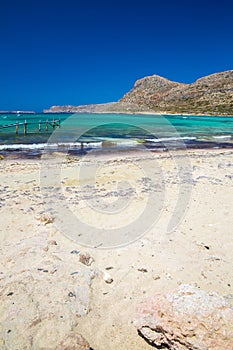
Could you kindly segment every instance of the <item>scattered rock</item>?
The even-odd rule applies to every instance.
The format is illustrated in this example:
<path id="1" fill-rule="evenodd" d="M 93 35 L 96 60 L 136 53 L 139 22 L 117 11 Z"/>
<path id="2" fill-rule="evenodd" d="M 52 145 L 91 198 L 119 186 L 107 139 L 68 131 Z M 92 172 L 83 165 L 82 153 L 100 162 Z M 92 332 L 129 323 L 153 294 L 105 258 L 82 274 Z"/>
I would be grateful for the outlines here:
<path id="1" fill-rule="evenodd" d="M 197 246 L 204 248 L 204 249 L 209 250 L 210 248 L 211 247 L 201 242 L 195 242 Z"/>
<path id="2" fill-rule="evenodd" d="M 205 278 L 206 280 L 207 278 L 207 277 L 204 271 L 201 271 L 201 276 Z"/>
<path id="3" fill-rule="evenodd" d="M 154 280 L 156 280 L 160 279 L 160 276 L 158 274 L 154 274 L 153 277 Z"/>
<path id="4" fill-rule="evenodd" d="M 69 292 L 68 295 L 68 297 L 75 297 L 75 294 L 73 292 Z"/>
<path id="5" fill-rule="evenodd" d="M 145 268 L 139 268 L 138 271 L 141 272 L 145 273 L 149 271 Z"/>
<path id="6" fill-rule="evenodd" d="M 79 254 L 81 252 L 77 250 L 73 250 L 69 253 L 74 254 Z"/>
<path id="7" fill-rule="evenodd" d="M 72 272 L 70 275 L 73 275 L 71 276 L 78 274 L 80 272 L 77 271 Z"/>
<path id="8" fill-rule="evenodd" d="M 48 243 L 50 245 L 57 245 L 57 242 L 54 240 L 49 240 Z"/>
<path id="9" fill-rule="evenodd" d="M 105 268 L 106 270 L 110 270 L 114 268 L 113 266 L 110 266 Z"/>
<path id="10" fill-rule="evenodd" d="M 89 255 L 91 254 L 84 252 L 86 253 L 80 253 L 79 256 L 79 261 L 85 265 L 87 266 L 91 266 L 91 265 L 94 261 L 94 259 Z"/>
<path id="11" fill-rule="evenodd" d="M 173 279 L 171 274 L 169 273 L 165 273 L 165 275 L 166 279 L 171 280 Z"/>
<path id="12" fill-rule="evenodd" d="M 149 342 L 153 346 L 158 348 L 163 347 L 172 350 L 205 350 L 209 349 L 214 350 L 233 350 L 233 310 L 223 297 L 214 292 L 210 293 L 196 288 L 190 285 L 182 285 L 174 291 L 164 294 L 158 294 L 140 305 L 134 323 L 138 330 L 139 334 Z"/>
<path id="13" fill-rule="evenodd" d="M 47 213 L 45 213 L 36 218 L 45 224 L 46 225 L 50 223 L 53 223 L 55 219 L 49 214 Z"/>

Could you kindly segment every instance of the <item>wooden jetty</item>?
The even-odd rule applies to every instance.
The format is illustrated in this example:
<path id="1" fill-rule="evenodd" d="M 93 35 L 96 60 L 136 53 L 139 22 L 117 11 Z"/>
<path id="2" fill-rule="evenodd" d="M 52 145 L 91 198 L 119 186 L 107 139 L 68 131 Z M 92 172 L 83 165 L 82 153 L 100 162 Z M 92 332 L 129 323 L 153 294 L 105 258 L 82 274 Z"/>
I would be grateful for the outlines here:
<path id="1" fill-rule="evenodd" d="M 45 132 L 47 132 L 49 131 L 49 127 L 53 127 L 51 128 L 54 129 L 57 127 L 61 128 L 61 124 L 60 119 L 57 120 L 53 119 L 52 121 L 46 120 L 46 121 L 32 122 L 27 122 L 27 120 L 26 120 L 23 122 L 17 122 L 13 124 L 0 125 L 0 129 L 14 128 L 16 134 L 19 134 L 19 129 L 22 128 L 23 130 L 23 134 L 26 135 L 28 134 L 28 126 L 31 125 L 38 125 L 37 132 L 41 133 L 44 125 L 45 127 Z"/>

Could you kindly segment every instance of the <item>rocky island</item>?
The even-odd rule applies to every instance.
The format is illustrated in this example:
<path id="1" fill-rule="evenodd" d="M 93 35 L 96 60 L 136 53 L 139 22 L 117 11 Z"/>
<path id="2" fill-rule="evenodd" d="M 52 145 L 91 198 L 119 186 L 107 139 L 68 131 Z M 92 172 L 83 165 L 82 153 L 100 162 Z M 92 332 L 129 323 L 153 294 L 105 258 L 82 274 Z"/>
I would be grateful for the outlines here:
<path id="1" fill-rule="evenodd" d="M 136 81 L 133 88 L 128 92 L 117 102 L 102 104 L 95 104 L 79 106 L 54 106 L 44 110 L 44 113 L 56 113 L 67 112 L 76 113 L 91 112 L 96 113 L 113 112 L 132 113 L 139 112 L 187 114 L 218 115 L 233 115 L 233 70 L 212 74 L 201 78 L 190 84 L 175 82 L 169 80 L 163 77 L 156 75 L 145 77 Z"/>

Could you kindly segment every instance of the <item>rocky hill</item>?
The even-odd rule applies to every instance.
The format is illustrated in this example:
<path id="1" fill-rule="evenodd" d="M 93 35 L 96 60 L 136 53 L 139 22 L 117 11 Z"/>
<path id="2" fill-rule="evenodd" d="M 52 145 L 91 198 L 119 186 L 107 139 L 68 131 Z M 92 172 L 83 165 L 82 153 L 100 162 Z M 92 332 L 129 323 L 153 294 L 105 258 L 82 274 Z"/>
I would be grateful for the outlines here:
<path id="1" fill-rule="evenodd" d="M 150 76 L 137 80 L 132 90 L 127 93 L 117 102 L 105 104 L 80 106 L 54 106 L 43 112 L 135 112 L 139 111 L 165 113 L 178 113 L 216 115 L 233 115 L 233 70 L 213 74 L 199 79 L 195 82 L 191 84 L 187 84 L 171 81 L 157 75 Z"/>
<path id="2" fill-rule="evenodd" d="M 126 103 L 133 103 L 145 106 L 155 111 L 160 111 L 172 113 L 224 114 L 229 115 L 233 115 L 233 70 L 214 74 L 202 78 L 191 84 L 184 84 L 170 81 L 167 79 L 154 75 L 138 80 L 131 91 L 126 94 L 120 101 Z"/>
<path id="3" fill-rule="evenodd" d="M 125 94 L 123 98 L 118 102 L 130 103 L 134 103 L 140 105 L 146 106 L 153 109 L 158 109 L 158 107 L 162 106 L 165 101 L 173 91 L 179 90 L 187 86 L 184 84 L 171 81 L 165 78 L 161 77 L 157 75 L 152 75 L 154 76 L 149 76 L 136 81 L 132 90 Z"/>

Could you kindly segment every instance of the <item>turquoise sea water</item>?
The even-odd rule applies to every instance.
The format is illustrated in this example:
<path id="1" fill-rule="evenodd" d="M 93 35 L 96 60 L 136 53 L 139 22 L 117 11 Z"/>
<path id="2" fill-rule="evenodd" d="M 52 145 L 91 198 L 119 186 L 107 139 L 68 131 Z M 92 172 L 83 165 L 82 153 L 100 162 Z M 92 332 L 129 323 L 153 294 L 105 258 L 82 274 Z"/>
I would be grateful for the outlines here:
<path id="1" fill-rule="evenodd" d="M 188 147 L 229 147 L 233 146 L 233 117 L 203 116 L 175 115 L 165 115 L 107 114 L 90 114 L 25 114 L 21 115 L 11 114 L 0 114 L 0 151 L 45 149 L 47 141 L 53 149 L 65 147 L 76 149 L 80 148 L 80 142 L 83 141 L 86 147 L 92 148 L 111 147 L 127 148 L 130 147 L 139 147 L 143 144 L 151 148 L 162 147 L 172 144 L 175 149 L 181 140 Z M 60 120 L 61 124 L 60 128 L 53 129 L 50 123 L 48 127 L 48 131 L 46 131 L 45 126 L 46 119 L 51 123 L 53 119 Z M 16 123 L 20 123 L 17 136 L 15 126 L 8 126 Z M 26 120 L 27 124 L 27 133 L 25 136 L 23 124 Z M 41 132 L 37 131 L 41 120 Z"/>

